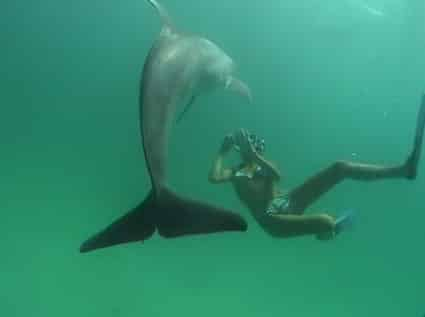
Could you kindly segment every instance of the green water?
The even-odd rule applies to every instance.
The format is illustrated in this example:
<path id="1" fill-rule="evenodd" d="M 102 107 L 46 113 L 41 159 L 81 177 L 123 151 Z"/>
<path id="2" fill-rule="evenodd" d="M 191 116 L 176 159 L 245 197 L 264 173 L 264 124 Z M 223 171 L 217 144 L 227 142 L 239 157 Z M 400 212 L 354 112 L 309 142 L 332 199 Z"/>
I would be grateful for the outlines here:
<path id="1" fill-rule="evenodd" d="M 224 134 L 243 126 L 267 139 L 267 156 L 279 166 L 284 176 L 282 187 L 291 188 L 336 159 L 354 159 L 366 162 L 396 164 L 403 160 L 411 146 L 417 109 L 425 84 L 425 3 L 421 0 L 321 1 L 317 0 L 185 1 L 162 0 L 181 29 L 204 35 L 222 46 L 238 63 L 241 76 L 253 90 L 254 104 L 248 105 L 236 97 L 222 92 L 199 99 L 182 123 L 173 129 L 170 147 L 169 181 L 178 192 L 237 210 L 249 221 L 248 233 L 231 233 L 167 240 L 155 237 L 143 244 L 130 244 L 82 255 L 77 251 L 82 241 L 139 202 L 150 188 L 139 137 L 138 122 L 138 82 L 143 61 L 160 28 L 158 17 L 146 1 L 5 1 L 0 6 L 1 126 L 0 205 L 1 214 L 0 315 L 9 317 L 92 316 L 203 316 L 345 316 L 422 316 L 425 310 L 424 203 L 425 168 L 421 164 L 417 181 L 392 180 L 375 183 L 344 182 L 310 209 L 337 212 L 353 207 L 358 213 L 357 227 L 331 242 L 321 242 L 309 237 L 287 240 L 272 239 L 262 232 L 228 186 L 207 183 L 207 172 Z M 380 12 L 367 10 L 366 4 Z"/>

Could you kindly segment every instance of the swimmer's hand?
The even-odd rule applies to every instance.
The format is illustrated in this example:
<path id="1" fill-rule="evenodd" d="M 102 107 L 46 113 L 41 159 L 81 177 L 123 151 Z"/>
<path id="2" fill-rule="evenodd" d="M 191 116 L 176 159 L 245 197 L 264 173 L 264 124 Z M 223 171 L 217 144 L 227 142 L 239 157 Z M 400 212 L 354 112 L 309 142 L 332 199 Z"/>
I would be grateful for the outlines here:
<path id="1" fill-rule="evenodd" d="M 247 130 L 243 129 L 239 129 L 238 131 L 234 133 L 234 142 L 239 146 L 241 155 L 245 161 L 246 160 L 251 161 L 255 159 L 257 155 L 256 151 L 253 145 L 250 141 L 249 138 L 249 134 Z"/>
<path id="2" fill-rule="evenodd" d="M 234 145 L 234 142 L 233 137 L 230 133 L 229 135 L 226 135 L 219 150 L 221 154 L 226 154 L 231 150 Z"/>

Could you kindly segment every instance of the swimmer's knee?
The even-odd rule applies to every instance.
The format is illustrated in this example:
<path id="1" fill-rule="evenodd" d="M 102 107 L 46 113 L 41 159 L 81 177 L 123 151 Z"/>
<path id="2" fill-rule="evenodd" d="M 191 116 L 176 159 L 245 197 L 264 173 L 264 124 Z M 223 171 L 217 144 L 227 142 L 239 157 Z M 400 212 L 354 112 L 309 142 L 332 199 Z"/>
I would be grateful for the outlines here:
<path id="1" fill-rule="evenodd" d="M 316 229 L 315 235 L 318 240 L 331 240 L 334 238 L 335 234 L 335 222 L 334 218 L 327 214 L 321 214 L 320 216 L 319 214 L 320 220 Z"/>
<path id="2" fill-rule="evenodd" d="M 331 216 L 328 214 L 319 214 L 318 217 L 320 217 L 321 228 L 319 228 L 325 230 L 323 231 L 333 230 L 335 227 L 335 219 Z"/>
<path id="3" fill-rule="evenodd" d="M 350 162 L 342 160 L 338 160 L 331 165 L 331 169 L 333 169 L 337 175 L 343 175 L 349 170 L 350 166 Z"/>

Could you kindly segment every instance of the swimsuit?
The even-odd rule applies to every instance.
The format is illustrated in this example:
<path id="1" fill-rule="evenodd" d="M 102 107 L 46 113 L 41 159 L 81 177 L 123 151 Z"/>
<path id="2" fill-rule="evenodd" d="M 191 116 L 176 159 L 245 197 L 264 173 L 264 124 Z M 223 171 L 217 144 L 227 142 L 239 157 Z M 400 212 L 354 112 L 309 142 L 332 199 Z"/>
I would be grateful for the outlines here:
<path id="1" fill-rule="evenodd" d="M 256 166 L 254 172 L 250 173 L 246 171 L 245 171 L 241 168 L 240 168 L 236 171 L 234 175 L 237 177 L 246 177 L 250 179 L 254 178 L 254 176 L 266 176 L 266 172 L 260 167 L 262 166 Z"/>
<path id="2" fill-rule="evenodd" d="M 290 199 L 288 194 L 284 194 L 276 197 L 272 199 L 268 208 L 264 212 L 269 215 L 272 214 L 291 214 L 292 212 L 290 205 Z M 264 171 L 261 166 L 257 166 L 253 173 L 249 173 L 243 170 L 241 165 L 234 175 L 237 177 L 246 177 L 250 179 L 254 178 L 256 176 L 266 176 Z"/>
<path id="3" fill-rule="evenodd" d="M 278 196 L 272 199 L 267 210 L 266 209 L 266 214 L 291 214 L 292 212 L 291 208 L 290 207 L 290 200 L 289 196 L 285 194 L 285 195 Z"/>

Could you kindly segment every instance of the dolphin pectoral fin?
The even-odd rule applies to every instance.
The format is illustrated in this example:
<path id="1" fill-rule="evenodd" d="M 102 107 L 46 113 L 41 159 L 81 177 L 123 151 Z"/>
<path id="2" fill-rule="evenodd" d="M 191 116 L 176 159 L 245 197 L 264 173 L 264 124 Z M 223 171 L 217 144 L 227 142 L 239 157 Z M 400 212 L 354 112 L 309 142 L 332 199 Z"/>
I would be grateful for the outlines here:
<path id="1" fill-rule="evenodd" d="M 109 247 L 120 244 L 145 240 L 152 236 L 155 231 L 155 222 L 154 218 L 155 212 L 155 199 L 152 191 L 143 202 L 100 232 L 91 237 L 82 244 L 79 252 L 84 253 L 98 249 Z"/>
<path id="2" fill-rule="evenodd" d="M 252 102 L 252 94 L 250 89 L 248 85 L 242 81 L 234 77 L 228 77 L 225 84 L 225 88 L 238 94 L 247 99 L 251 104 Z"/>
<path id="3" fill-rule="evenodd" d="M 159 196 L 160 212 L 157 218 L 157 228 L 160 235 L 166 238 L 172 238 L 187 235 L 202 234 L 206 234 L 229 231 L 247 231 L 247 223 L 241 216 L 231 211 L 227 210 L 198 201 L 188 199 L 178 196 L 166 188 L 162 188 L 160 198 Z"/>
<path id="4" fill-rule="evenodd" d="M 189 102 L 185 107 L 178 117 L 176 121 L 178 124 L 181 121 L 188 111 L 192 106 L 196 100 L 196 95 L 192 96 Z"/>

